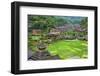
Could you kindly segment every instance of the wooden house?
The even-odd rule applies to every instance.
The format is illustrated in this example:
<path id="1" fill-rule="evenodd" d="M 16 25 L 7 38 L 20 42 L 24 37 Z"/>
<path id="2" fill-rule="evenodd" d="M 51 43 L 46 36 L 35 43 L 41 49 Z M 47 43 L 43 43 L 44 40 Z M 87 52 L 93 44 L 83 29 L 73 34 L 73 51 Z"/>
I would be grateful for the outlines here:
<path id="1" fill-rule="evenodd" d="M 39 29 L 33 29 L 32 31 L 32 35 L 40 35 L 42 31 Z"/>

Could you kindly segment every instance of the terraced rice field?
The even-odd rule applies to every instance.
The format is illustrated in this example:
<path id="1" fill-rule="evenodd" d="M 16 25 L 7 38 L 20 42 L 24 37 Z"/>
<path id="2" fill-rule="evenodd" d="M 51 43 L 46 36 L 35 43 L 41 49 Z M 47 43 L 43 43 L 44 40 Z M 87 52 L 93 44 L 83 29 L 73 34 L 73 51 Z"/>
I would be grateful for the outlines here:
<path id="1" fill-rule="evenodd" d="M 47 49 L 51 54 L 52 55 L 57 55 L 62 59 L 74 59 L 87 58 L 88 56 L 88 46 L 87 41 L 75 40 L 61 40 L 57 41 L 48 45 Z"/>

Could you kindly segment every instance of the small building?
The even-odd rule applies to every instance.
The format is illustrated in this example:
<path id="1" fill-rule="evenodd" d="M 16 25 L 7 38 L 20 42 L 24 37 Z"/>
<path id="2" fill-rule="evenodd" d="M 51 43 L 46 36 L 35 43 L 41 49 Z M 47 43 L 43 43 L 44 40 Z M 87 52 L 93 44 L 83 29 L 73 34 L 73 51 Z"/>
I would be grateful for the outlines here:
<path id="1" fill-rule="evenodd" d="M 60 35 L 60 31 L 58 29 L 52 28 L 48 34 L 50 36 L 56 36 Z"/>
<path id="2" fill-rule="evenodd" d="M 74 30 L 78 32 L 83 32 L 87 31 L 87 28 L 83 28 L 85 29 L 81 28 L 81 25 L 76 25 L 78 26 L 74 26 Z"/>
<path id="3" fill-rule="evenodd" d="M 39 29 L 33 29 L 32 31 L 32 35 L 40 35 L 42 31 Z"/>

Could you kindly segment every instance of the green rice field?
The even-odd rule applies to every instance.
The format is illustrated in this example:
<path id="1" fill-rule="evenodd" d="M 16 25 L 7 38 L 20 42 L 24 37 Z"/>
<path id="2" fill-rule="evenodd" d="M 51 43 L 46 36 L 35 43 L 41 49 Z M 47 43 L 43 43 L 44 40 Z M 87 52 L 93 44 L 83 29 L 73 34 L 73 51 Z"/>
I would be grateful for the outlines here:
<path id="1" fill-rule="evenodd" d="M 87 44 L 88 46 L 87 41 L 75 40 L 60 40 L 55 42 L 54 42 L 48 45 L 47 49 L 51 54 L 52 55 L 57 55 L 62 59 L 76 59 L 83 58 L 87 58 L 88 52 L 88 48 Z"/>

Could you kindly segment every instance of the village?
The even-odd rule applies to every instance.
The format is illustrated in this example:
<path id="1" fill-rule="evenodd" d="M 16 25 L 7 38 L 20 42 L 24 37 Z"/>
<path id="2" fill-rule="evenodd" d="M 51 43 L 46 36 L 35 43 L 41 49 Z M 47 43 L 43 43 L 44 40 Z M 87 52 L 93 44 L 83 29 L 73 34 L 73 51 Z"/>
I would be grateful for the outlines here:
<path id="1" fill-rule="evenodd" d="M 36 29 L 33 28 L 29 34 L 29 44 L 28 59 L 31 60 L 49 60 L 52 59 L 50 60 L 54 59 L 52 60 L 62 59 L 73 58 L 71 59 L 76 58 L 76 59 L 79 58 L 87 58 L 87 39 L 88 41 L 87 34 L 87 28 L 82 28 L 80 24 L 64 24 L 60 26 L 55 26 L 50 28 L 50 29 L 45 32 L 41 29 L 37 28 L 39 29 L 34 28 Z M 76 45 L 77 43 L 78 45 L 78 46 Z"/>

